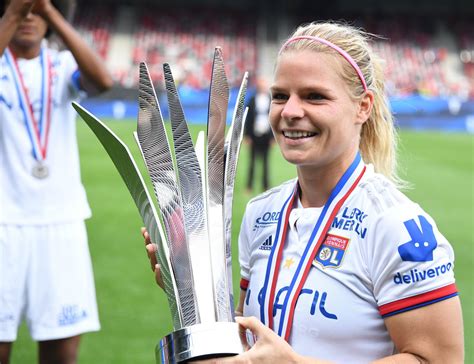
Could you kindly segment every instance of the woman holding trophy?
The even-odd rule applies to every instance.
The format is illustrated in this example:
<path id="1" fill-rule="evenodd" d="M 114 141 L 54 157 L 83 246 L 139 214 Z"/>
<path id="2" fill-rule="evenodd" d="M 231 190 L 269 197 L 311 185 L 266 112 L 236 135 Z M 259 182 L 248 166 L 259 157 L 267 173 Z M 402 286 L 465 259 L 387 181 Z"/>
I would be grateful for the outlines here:
<path id="1" fill-rule="evenodd" d="M 236 312 L 238 323 L 256 336 L 256 343 L 243 354 L 229 358 L 218 359 L 217 362 L 279 362 L 422 363 L 429 362 L 462 363 L 464 355 L 462 313 L 453 274 L 454 256 L 451 246 L 438 230 L 432 218 L 397 189 L 404 184 L 396 174 L 396 134 L 384 90 L 382 63 L 369 47 L 367 34 L 350 26 L 333 23 L 313 23 L 298 28 L 282 47 L 278 56 L 271 91 L 270 121 L 276 141 L 285 159 L 297 167 L 297 177 L 249 201 L 242 223 L 239 240 L 239 257 L 241 268 L 241 295 Z M 144 229 L 147 252 L 160 285 L 160 271 L 155 259 L 155 248 Z M 264 225 L 260 223 L 263 216 L 271 216 Z"/>

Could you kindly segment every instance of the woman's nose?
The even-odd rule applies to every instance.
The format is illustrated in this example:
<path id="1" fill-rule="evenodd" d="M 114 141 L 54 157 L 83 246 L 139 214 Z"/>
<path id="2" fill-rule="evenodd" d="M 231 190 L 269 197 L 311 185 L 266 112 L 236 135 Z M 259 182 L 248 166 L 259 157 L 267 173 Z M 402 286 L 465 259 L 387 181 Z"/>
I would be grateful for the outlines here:
<path id="1" fill-rule="evenodd" d="M 286 103 L 285 104 L 281 114 L 282 117 L 288 120 L 294 119 L 301 118 L 304 116 L 304 110 L 302 106 L 301 101 L 298 97 L 294 96 L 290 96 Z"/>

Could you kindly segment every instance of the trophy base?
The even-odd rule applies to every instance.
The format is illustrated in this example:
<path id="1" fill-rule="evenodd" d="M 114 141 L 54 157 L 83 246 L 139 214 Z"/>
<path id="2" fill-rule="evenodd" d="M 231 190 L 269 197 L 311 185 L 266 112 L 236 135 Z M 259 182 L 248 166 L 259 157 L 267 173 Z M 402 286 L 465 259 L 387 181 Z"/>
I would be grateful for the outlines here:
<path id="1" fill-rule="evenodd" d="M 216 322 L 211 324 L 198 324 L 180 329 L 166 336 L 160 341 L 156 347 L 156 357 L 157 363 L 170 364 L 189 362 L 216 357 L 233 356 L 245 352 L 246 343 L 245 334 L 241 335 L 238 323 L 232 322 Z"/>

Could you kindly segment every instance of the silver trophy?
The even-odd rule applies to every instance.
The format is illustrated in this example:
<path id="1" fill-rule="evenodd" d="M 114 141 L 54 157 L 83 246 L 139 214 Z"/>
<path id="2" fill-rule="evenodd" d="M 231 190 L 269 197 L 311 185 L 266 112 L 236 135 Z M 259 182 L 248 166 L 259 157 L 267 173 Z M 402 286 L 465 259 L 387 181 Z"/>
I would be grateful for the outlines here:
<path id="1" fill-rule="evenodd" d="M 242 353 L 247 345 L 245 334 L 241 332 L 234 318 L 231 259 L 231 238 L 232 204 L 235 175 L 245 116 L 244 104 L 248 75 L 245 74 L 238 94 L 231 125 L 225 138 L 225 131 L 229 97 L 229 89 L 220 47 L 215 49 L 208 109 L 207 142 L 204 132 L 200 132 L 194 146 L 191 138 L 169 64 L 164 64 L 163 69 L 171 123 L 173 148 L 171 149 L 157 97 L 145 63 L 140 64 L 138 125 L 135 137 L 149 173 L 159 207 L 157 211 L 137 166 L 127 146 L 103 123 L 78 104 L 73 104 L 75 109 L 93 131 L 108 153 L 130 192 L 153 242 L 157 247 L 157 256 L 173 321 L 174 331 L 162 339 L 156 347 L 156 358 L 163 363 L 177 363 L 219 356 L 228 356 Z"/>

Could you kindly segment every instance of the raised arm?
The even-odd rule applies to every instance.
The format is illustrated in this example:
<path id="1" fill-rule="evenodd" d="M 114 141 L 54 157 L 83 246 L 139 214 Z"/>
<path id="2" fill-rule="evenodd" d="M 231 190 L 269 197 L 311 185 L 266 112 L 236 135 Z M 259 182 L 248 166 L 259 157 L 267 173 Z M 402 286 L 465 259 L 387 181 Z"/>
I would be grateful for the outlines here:
<path id="1" fill-rule="evenodd" d="M 80 83 L 83 89 L 90 93 L 102 92 L 113 86 L 113 80 L 104 63 L 94 51 L 89 46 L 73 28 L 57 9 L 53 6 L 50 0 L 37 0 L 34 5 L 32 11 L 43 17 L 51 28 L 58 34 L 66 46 L 72 53 L 78 65 L 81 75 Z"/>
<path id="2" fill-rule="evenodd" d="M 18 28 L 20 24 L 29 13 L 34 3 L 34 0 L 11 0 L 6 7 L 5 11 L 3 15 L 0 19 L 0 55 L 2 55 L 13 37 Z"/>

